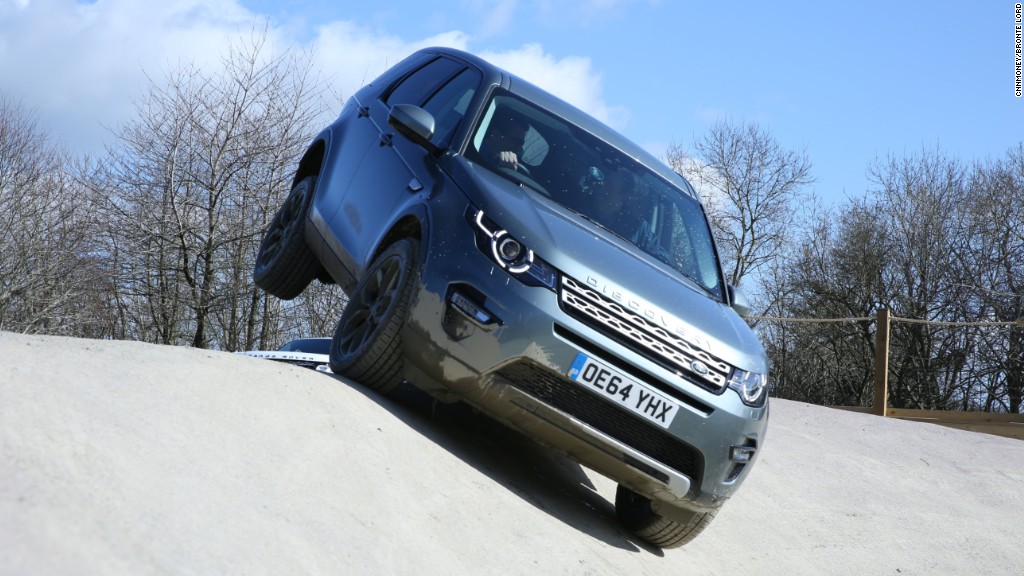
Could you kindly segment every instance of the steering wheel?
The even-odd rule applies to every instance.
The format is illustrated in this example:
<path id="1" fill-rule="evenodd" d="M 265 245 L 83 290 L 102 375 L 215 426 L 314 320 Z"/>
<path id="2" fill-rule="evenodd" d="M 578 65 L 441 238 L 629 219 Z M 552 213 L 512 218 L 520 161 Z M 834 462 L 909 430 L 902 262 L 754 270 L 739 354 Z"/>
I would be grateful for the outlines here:
<path id="1" fill-rule="evenodd" d="M 499 172 L 504 174 L 520 184 L 528 186 L 549 197 L 550 195 L 547 190 L 530 175 L 528 170 L 525 170 L 520 163 L 520 169 L 518 170 L 503 166 L 498 167 Z"/>

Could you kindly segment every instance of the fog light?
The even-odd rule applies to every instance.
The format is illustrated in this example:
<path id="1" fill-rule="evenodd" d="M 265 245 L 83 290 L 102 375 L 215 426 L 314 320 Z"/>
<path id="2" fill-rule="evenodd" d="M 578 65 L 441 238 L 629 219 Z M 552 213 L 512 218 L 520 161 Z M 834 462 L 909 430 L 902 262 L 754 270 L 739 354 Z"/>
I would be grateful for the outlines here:
<path id="1" fill-rule="evenodd" d="M 459 310 L 472 319 L 477 322 L 484 325 L 490 324 L 495 321 L 492 316 L 465 296 L 458 292 L 453 292 L 450 299 L 451 303 Z"/>
<path id="2" fill-rule="evenodd" d="M 739 463 L 745 464 L 751 461 L 757 448 L 750 446 L 732 446 L 730 449 L 730 460 Z"/>

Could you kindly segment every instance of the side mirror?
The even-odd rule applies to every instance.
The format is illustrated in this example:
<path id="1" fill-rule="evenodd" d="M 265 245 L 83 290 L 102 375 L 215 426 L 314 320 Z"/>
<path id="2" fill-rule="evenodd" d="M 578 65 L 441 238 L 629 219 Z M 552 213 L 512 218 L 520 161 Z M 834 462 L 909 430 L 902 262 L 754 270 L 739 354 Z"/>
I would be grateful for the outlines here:
<path id="1" fill-rule="evenodd" d="M 730 284 L 727 290 L 731 307 L 739 316 L 744 317 L 748 316 L 751 312 L 749 302 L 743 292 L 737 287 Z"/>
<path id="2" fill-rule="evenodd" d="M 406 104 L 397 104 L 392 108 L 387 122 L 401 134 L 415 143 L 424 147 L 432 152 L 436 152 L 437 148 L 430 140 L 434 134 L 435 126 L 435 120 L 431 113 L 417 106 Z"/>

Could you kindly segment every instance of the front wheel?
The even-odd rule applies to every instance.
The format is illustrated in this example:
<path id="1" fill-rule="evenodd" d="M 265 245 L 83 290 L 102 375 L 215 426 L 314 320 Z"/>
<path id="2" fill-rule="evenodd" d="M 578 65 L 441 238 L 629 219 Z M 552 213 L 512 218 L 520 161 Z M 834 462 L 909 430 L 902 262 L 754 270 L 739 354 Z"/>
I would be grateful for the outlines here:
<path id="1" fill-rule="evenodd" d="M 419 275 L 418 242 L 414 239 L 403 239 L 390 246 L 376 258 L 362 276 L 347 304 L 333 337 L 330 355 L 330 366 L 332 371 L 386 394 L 402 383 L 401 329 L 406 320 L 414 287 Z"/>
<path id="2" fill-rule="evenodd" d="M 619 485 L 616 492 L 615 507 L 618 518 L 625 528 L 638 537 L 649 543 L 662 548 L 674 548 L 679 547 L 693 540 L 708 526 L 715 516 L 716 512 L 693 512 L 687 521 L 682 522 L 665 518 L 653 510 L 650 499 Z"/>

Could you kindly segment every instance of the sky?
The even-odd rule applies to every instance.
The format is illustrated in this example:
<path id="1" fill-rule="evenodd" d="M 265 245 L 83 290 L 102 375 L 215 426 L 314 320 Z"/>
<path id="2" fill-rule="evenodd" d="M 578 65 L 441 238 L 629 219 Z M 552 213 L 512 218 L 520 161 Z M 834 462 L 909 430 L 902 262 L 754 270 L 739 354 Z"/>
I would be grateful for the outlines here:
<path id="1" fill-rule="evenodd" d="M 868 0 L 856 3 L 775 1 L 722 3 L 682 0 L 485 0 L 356 2 L 339 0 L 0 0 L 0 93 L 34 112 L 50 135 L 75 153 L 100 154 L 150 85 L 186 62 L 214 69 L 231 44 L 266 25 L 274 50 L 309 49 L 335 94 L 347 95 L 411 52 L 429 45 L 451 46 L 477 54 L 562 97 L 605 122 L 661 158 L 672 143 L 690 149 L 718 121 L 754 123 L 768 131 L 783 148 L 807 154 L 815 181 L 807 190 L 832 206 L 864 195 L 872 186 L 867 169 L 882 160 L 937 150 L 968 163 L 1004 157 L 1008 149 L 1024 142 L 1024 99 L 1015 96 L 1014 3 L 1007 0 L 902 2 Z"/>

